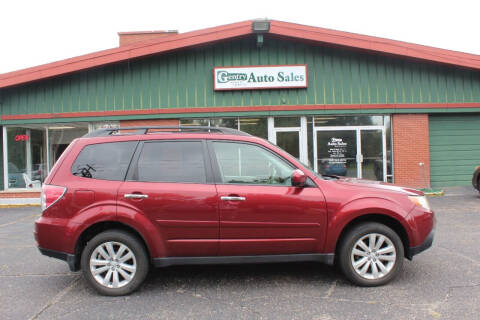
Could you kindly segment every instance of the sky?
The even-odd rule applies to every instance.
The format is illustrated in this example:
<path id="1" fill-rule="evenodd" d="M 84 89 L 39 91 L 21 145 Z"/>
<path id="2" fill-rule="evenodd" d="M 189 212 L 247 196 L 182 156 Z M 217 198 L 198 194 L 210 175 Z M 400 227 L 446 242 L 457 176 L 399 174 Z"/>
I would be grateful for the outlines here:
<path id="1" fill-rule="evenodd" d="M 172 0 L 157 1 L 145 0 L 80 0 L 0 0 L 0 74 L 56 61 L 118 46 L 118 32 L 160 30 L 178 30 L 180 33 L 237 22 L 259 18 L 278 20 L 398 40 L 480 55 L 480 43 L 478 35 L 480 28 L 480 0 L 415 0 L 380 1 L 376 0 L 315 0 L 253 0 L 212 0 L 194 1 Z"/>

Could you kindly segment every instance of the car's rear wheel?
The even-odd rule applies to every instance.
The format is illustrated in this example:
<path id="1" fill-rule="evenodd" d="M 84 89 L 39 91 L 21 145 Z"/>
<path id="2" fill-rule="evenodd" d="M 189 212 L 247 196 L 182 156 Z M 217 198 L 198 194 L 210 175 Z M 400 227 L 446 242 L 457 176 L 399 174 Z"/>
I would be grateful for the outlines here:
<path id="1" fill-rule="evenodd" d="M 97 235 L 89 241 L 83 251 L 81 259 L 82 271 L 85 278 L 93 288 L 103 295 L 116 296 L 128 294 L 132 292 L 138 288 L 144 280 L 148 272 L 149 266 L 147 253 L 142 243 L 134 236 L 127 232 L 120 230 L 108 230 Z"/>
<path id="2" fill-rule="evenodd" d="M 357 225 L 347 233 L 340 244 L 339 259 L 340 268 L 348 279 L 354 283 L 361 286 L 377 286 L 382 285 L 390 281 L 398 274 L 402 267 L 404 256 L 404 249 L 402 241 L 396 233 L 388 227 L 379 223 L 369 222 Z"/>

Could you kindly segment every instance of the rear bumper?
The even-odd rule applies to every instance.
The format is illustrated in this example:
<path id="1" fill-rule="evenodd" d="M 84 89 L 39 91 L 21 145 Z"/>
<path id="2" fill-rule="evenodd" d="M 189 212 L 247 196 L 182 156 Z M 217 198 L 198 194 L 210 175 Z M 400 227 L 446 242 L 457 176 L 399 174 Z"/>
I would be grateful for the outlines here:
<path id="1" fill-rule="evenodd" d="M 412 247 L 409 248 L 406 257 L 410 260 L 416 255 L 426 250 L 432 246 L 435 232 L 435 231 L 434 227 L 425 239 L 420 245 Z"/>
<path id="2" fill-rule="evenodd" d="M 76 255 L 63 252 L 56 251 L 54 250 L 46 249 L 39 247 L 38 246 L 39 251 L 44 255 L 50 257 L 66 261 L 71 271 L 78 271 L 79 269 L 77 263 Z"/>

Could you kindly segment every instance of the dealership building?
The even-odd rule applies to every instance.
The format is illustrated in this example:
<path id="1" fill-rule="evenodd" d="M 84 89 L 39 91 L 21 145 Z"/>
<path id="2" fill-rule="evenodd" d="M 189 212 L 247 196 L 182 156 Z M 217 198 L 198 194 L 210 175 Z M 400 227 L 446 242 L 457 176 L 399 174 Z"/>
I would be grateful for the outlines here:
<path id="1" fill-rule="evenodd" d="M 231 127 L 270 140 L 322 174 L 334 174 L 395 183 L 419 188 L 470 185 L 474 167 L 480 164 L 480 56 L 385 39 L 272 20 L 253 20 L 180 34 L 174 31 L 134 32 L 120 32 L 120 47 L 0 75 L 0 118 L 2 149 L 0 184 L 3 195 L 35 194 L 57 159 L 72 140 L 100 127 L 201 125 Z"/>

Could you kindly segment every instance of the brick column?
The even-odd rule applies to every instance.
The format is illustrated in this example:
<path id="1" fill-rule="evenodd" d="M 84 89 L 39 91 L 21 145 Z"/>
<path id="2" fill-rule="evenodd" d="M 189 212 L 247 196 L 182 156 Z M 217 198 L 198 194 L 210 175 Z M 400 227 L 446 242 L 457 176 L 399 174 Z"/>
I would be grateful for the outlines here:
<path id="1" fill-rule="evenodd" d="M 394 157 L 394 182 L 397 184 L 417 188 L 424 188 L 429 186 L 430 182 L 430 165 L 429 142 L 429 131 L 428 114 L 394 114 L 392 118 L 393 149 Z M 425 178 L 423 177 L 421 163 L 425 164 L 424 165 Z"/>
<path id="2" fill-rule="evenodd" d="M 120 126 L 122 127 L 139 126 L 179 126 L 179 120 L 177 119 L 146 119 L 144 120 L 124 120 L 120 121 Z"/>

